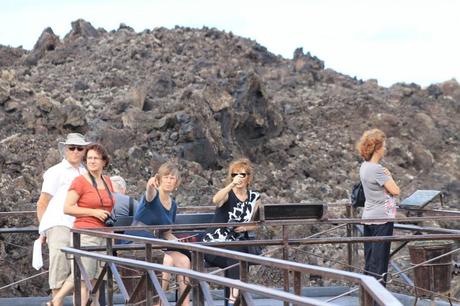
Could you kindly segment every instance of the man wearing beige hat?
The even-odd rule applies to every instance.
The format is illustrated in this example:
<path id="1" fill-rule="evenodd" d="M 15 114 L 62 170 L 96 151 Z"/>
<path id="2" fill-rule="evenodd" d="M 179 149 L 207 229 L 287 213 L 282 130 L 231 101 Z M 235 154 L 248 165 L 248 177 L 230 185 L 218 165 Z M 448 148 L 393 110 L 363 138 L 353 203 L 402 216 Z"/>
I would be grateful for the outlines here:
<path id="1" fill-rule="evenodd" d="M 70 229 L 73 225 L 74 217 L 64 214 L 64 204 L 68 189 L 74 178 L 86 172 L 86 170 L 81 162 L 85 151 L 85 146 L 90 143 L 84 140 L 84 136 L 78 133 L 71 133 L 67 135 L 65 142 L 59 142 L 59 151 L 64 154 L 64 159 L 59 163 L 53 166 L 46 171 L 43 176 L 43 182 L 40 196 L 37 203 L 37 215 L 39 222 L 39 231 L 42 241 L 48 242 L 49 256 L 49 285 L 53 295 L 52 305 L 62 305 L 63 299 L 73 288 L 73 281 L 71 278 L 71 263 L 66 259 L 65 254 L 59 250 L 63 247 L 70 246 Z"/>

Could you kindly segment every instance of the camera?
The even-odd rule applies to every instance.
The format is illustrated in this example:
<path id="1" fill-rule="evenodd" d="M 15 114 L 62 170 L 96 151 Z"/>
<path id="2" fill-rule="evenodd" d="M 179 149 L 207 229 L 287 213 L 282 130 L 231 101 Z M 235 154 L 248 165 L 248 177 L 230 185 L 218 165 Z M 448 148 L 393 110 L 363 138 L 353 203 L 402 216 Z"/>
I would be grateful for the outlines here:
<path id="1" fill-rule="evenodd" d="M 112 227 L 116 224 L 115 223 L 117 220 L 115 216 L 110 215 L 105 219 L 104 224 L 108 227 Z"/>

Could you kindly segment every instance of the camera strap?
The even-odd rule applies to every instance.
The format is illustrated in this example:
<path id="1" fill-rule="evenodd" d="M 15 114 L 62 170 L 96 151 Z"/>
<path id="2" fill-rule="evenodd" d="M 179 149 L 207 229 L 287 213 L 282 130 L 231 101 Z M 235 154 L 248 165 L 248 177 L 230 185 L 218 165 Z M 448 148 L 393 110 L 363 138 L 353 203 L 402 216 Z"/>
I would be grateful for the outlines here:
<path id="1" fill-rule="evenodd" d="M 97 184 L 95 179 L 93 175 L 88 171 L 88 174 L 92 182 L 93 187 L 96 189 L 98 196 L 100 200 L 101 207 L 105 206 L 103 204 L 102 198 L 100 194 L 98 187 L 97 189 Z M 103 177 L 103 175 L 101 175 L 101 179 L 107 192 L 108 193 L 112 203 L 112 207 L 113 205 L 113 197 L 111 192 L 106 182 Z"/>

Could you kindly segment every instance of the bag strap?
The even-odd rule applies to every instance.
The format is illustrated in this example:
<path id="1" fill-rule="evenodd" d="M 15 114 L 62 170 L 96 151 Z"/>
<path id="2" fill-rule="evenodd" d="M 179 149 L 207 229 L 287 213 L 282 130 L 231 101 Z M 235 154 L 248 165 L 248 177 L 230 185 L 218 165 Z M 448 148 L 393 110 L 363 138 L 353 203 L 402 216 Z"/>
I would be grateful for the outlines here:
<path id="1" fill-rule="evenodd" d="M 93 187 L 96 189 L 98 196 L 100 200 L 101 207 L 103 207 L 103 203 L 102 198 L 97 187 L 97 184 L 95 179 L 93 175 L 88 171 L 88 174 L 92 182 Z M 103 177 L 103 175 L 101 175 L 101 179 L 108 194 L 109 194 L 109 198 L 111 199 L 112 205 L 113 207 L 113 203 L 114 203 L 112 194 L 106 182 Z"/>
<path id="2" fill-rule="evenodd" d="M 133 216 L 134 205 L 134 201 L 132 197 L 129 197 L 129 209 L 128 216 Z"/>

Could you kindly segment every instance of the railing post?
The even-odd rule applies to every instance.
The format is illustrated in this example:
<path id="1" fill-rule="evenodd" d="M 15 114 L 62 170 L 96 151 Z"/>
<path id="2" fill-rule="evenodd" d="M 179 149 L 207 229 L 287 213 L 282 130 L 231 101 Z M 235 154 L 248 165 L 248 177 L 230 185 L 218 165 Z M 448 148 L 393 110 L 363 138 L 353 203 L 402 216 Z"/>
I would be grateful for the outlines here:
<path id="1" fill-rule="evenodd" d="M 248 281 L 248 277 L 249 265 L 247 261 L 240 261 L 240 280 L 243 282 L 247 283 Z M 242 292 L 239 292 L 240 300 L 240 306 L 247 306 L 247 302 L 243 296 Z"/>
<path id="2" fill-rule="evenodd" d="M 289 242 L 288 230 L 286 225 L 282 225 L 283 245 L 283 260 L 288 260 L 289 255 L 288 254 L 288 250 L 289 246 L 288 242 Z M 283 287 L 285 292 L 289 292 L 290 288 L 289 279 L 289 272 L 286 268 L 283 272 L 284 276 Z M 289 306 L 289 302 L 283 302 L 284 306 Z"/>
<path id="3" fill-rule="evenodd" d="M 351 244 L 352 248 L 352 266 L 356 268 L 357 267 L 359 266 L 359 261 L 358 246 L 360 246 L 356 243 L 353 243 Z M 352 237 L 358 237 L 358 229 L 356 224 L 354 224 L 351 226 L 352 230 Z M 357 216 L 357 211 L 356 209 L 352 209 L 352 213 L 351 216 L 352 218 L 356 218 Z M 354 270 L 352 270 L 352 272 L 357 272 Z"/>
<path id="4" fill-rule="evenodd" d="M 348 243 L 347 246 L 347 257 L 348 269 L 346 270 L 353 271 L 353 258 L 354 244 Z M 353 233 L 353 224 L 347 224 L 347 237 L 352 237 Z M 352 209 L 351 205 L 346 205 L 346 216 L 347 218 L 351 218 L 352 214 Z"/>
<path id="5" fill-rule="evenodd" d="M 109 306 L 113 306 L 113 295 L 114 291 L 113 282 L 113 276 L 112 271 L 108 265 L 107 266 L 107 301 Z M 107 238 L 106 246 L 107 254 L 107 255 L 112 256 L 113 256 L 113 241 L 111 238 Z M 105 294 L 105 292 L 101 290 L 99 290 L 100 294 Z"/>
<path id="6" fill-rule="evenodd" d="M 373 306 L 374 304 L 373 298 L 372 297 L 365 289 L 363 285 L 360 285 L 360 305 L 363 306 Z"/>
<path id="7" fill-rule="evenodd" d="M 295 271 L 294 274 L 294 292 L 295 294 L 300 296 L 301 294 L 302 282 L 301 273 L 297 271 Z"/>
<path id="8" fill-rule="evenodd" d="M 81 273 L 78 265 L 75 259 L 76 254 L 74 256 L 73 264 L 74 270 L 74 283 L 75 301 L 74 299 L 75 306 L 81 306 Z M 72 238 L 74 248 L 79 249 L 81 248 L 80 235 L 81 234 L 73 232 L 75 233 L 71 234 L 73 235 L 73 240 Z"/>
<path id="9" fill-rule="evenodd" d="M 354 272 L 358 266 L 359 262 L 358 249 L 358 245 L 355 243 L 348 243 L 347 246 L 347 260 L 348 266 L 347 270 Z M 347 224 L 347 237 L 357 237 L 358 232 L 355 224 Z M 356 209 L 351 206 L 352 205 L 347 205 L 346 208 L 346 217 L 349 218 L 355 218 L 356 216 Z"/>
<path id="10" fill-rule="evenodd" d="M 146 305 L 152 305 L 153 303 L 153 299 L 152 295 L 153 287 L 152 283 L 149 280 L 147 272 L 145 272 L 146 280 Z M 145 258 L 147 262 L 152 262 L 152 246 L 150 243 L 146 243 L 148 244 L 145 244 Z M 161 279 L 160 284 L 162 284 L 162 280 Z"/>
<path id="11" fill-rule="evenodd" d="M 200 289 L 199 281 L 195 279 L 190 279 L 189 281 L 191 282 L 192 288 L 192 296 L 193 306 L 204 306 L 204 297 L 202 292 Z M 204 257 L 203 253 L 197 251 L 193 251 L 192 254 L 192 270 L 199 272 L 203 272 L 204 270 Z"/>
<path id="12" fill-rule="evenodd" d="M 264 204 L 261 204 L 259 208 L 259 221 L 264 222 L 265 220 L 265 209 Z"/>

